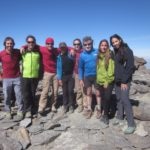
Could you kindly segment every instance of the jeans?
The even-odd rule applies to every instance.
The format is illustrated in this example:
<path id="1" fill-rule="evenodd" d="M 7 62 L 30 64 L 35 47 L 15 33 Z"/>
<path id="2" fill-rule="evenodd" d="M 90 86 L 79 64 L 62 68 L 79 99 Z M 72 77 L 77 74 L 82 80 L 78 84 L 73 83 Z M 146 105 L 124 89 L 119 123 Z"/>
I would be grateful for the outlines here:
<path id="1" fill-rule="evenodd" d="M 22 95 L 21 82 L 21 78 L 19 77 L 15 78 L 13 78 L 3 79 L 3 87 L 4 99 L 5 111 L 11 111 L 11 106 L 12 92 L 13 88 L 15 93 L 16 98 L 16 102 L 18 107 L 18 111 L 22 112 L 23 110 L 23 99 Z"/>

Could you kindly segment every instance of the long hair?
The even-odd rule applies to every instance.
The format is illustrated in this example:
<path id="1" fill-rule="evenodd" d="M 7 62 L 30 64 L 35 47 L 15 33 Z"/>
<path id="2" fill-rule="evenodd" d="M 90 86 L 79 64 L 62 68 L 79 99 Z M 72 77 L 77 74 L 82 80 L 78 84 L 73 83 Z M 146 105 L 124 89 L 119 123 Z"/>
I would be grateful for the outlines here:
<path id="1" fill-rule="evenodd" d="M 101 54 L 102 56 L 100 47 L 103 42 L 107 43 L 107 46 L 108 48 L 105 53 L 103 53 L 105 60 L 105 64 L 106 70 L 108 68 L 109 60 L 111 57 L 110 51 L 109 48 L 109 42 L 105 39 L 104 39 L 100 41 L 98 49 L 98 53 L 97 64 L 100 60 L 101 62 Z"/>
<path id="2" fill-rule="evenodd" d="M 82 43 L 80 39 L 78 38 L 77 38 L 73 40 L 73 45 L 75 41 L 78 41 L 80 43 L 80 47 L 82 50 Z"/>
<path id="3" fill-rule="evenodd" d="M 4 40 L 3 44 L 6 48 L 6 42 L 10 40 L 13 44 L 13 48 L 15 45 L 15 43 L 13 38 L 11 37 L 6 37 Z"/>

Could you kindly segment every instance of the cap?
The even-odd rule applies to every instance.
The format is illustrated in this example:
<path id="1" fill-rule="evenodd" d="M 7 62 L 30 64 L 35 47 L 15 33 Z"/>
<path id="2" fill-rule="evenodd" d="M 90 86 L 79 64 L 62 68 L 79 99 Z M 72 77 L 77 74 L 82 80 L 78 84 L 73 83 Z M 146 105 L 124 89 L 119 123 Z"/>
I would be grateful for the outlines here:
<path id="1" fill-rule="evenodd" d="M 54 43 L 54 39 L 50 37 L 48 37 L 45 42 L 46 43 Z"/>
<path id="2" fill-rule="evenodd" d="M 65 42 L 61 42 L 60 44 L 59 42 L 59 48 L 63 47 L 67 47 L 67 44 Z"/>

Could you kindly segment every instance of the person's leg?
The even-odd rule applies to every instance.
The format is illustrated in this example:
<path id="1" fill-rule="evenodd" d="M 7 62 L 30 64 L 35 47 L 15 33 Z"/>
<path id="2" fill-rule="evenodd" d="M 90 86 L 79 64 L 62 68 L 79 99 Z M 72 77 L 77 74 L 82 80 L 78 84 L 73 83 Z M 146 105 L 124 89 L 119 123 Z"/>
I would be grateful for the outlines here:
<path id="1" fill-rule="evenodd" d="M 57 111 L 56 107 L 58 95 L 58 83 L 57 78 L 55 74 L 53 74 L 52 81 L 52 97 L 51 101 L 52 107 L 52 111 L 55 112 Z"/>
<path id="2" fill-rule="evenodd" d="M 73 113 L 74 109 L 73 103 L 74 95 L 74 85 L 75 81 L 73 77 L 72 76 L 71 74 L 69 77 L 68 75 L 68 89 L 69 103 L 69 112 L 72 113 Z"/>
<path id="3" fill-rule="evenodd" d="M 16 98 L 16 102 L 18 106 L 18 112 L 23 112 L 23 100 L 22 91 L 21 78 L 19 77 L 13 80 L 13 82 L 14 90 Z"/>
<path id="4" fill-rule="evenodd" d="M 42 113 L 46 107 L 47 103 L 48 94 L 50 86 L 50 84 L 51 74 L 50 74 L 46 72 L 44 72 L 43 82 L 42 83 L 43 85 L 41 94 L 39 102 L 39 106 L 38 111 L 40 113 Z"/>
<path id="5" fill-rule="evenodd" d="M 123 103 L 125 113 L 127 118 L 127 122 L 129 127 L 134 127 L 135 125 L 135 123 L 133 117 L 133 112 L 131 103 L 129 99 L 129 95 L 130 83 L 128 83 L 128 89 L 126 90 L 121 90 L 121 99 Z"/>
<path id="6" fill-rule="evenodd" d="M 62 83 L 63 97 L 63 101 L 64 113 L 66 113 L 68 108 L 68 79 L 65 75 L 62 79 Z"/>
<path id="7" fill-rule="evenodd" d="M 123 120 L 124 112 L 123 103 L 121 99 L 121 89 L 120 85 L 115 85 L 115 91 L 117 102 L 117 114 L 116 118 L 122 120 Z"/>
<path id="8" fill-rule="evenodd" d="M 76 102 L 78 106 L 78 111 L 79 113 L 82 112 L 83 108 L 83 91 L 79 81 L 78 74 L 75 74 L 75 82 L 76 96 Z"/>
<path id="9" fill-rule="evenodd" d="M 11 97 L 12 87 L 12 83 L 11 79 L 3 79 L 3 87 L 4 101 L 4 108 L 7 113 L 6 116 L 8 119 L 11 119 L 11 107 L 10 109 L 11 105 L 10 107 L 11 103 Z"/>
<path id="10" fill-rule="evenodd" d="M 31 103 L 32 99 L 31 90 L 31 79 L 27 78 L 22 78 L 22 89 L 24 104 L 24 110 L 26 114 L 26 117 L 31 117 Z"/>
<path id="11" fill-rule="evenodd" d="M 34 79 L 31 79 L 31 93 L 32 97 L 31 108 L 31 113 L 33 114 L 37 113 L 38 107 L 38 103 L 36 97 L 36 90 L 38 85 L 38 81 L 40 81 L 36 78 L 32 78 Z"/>

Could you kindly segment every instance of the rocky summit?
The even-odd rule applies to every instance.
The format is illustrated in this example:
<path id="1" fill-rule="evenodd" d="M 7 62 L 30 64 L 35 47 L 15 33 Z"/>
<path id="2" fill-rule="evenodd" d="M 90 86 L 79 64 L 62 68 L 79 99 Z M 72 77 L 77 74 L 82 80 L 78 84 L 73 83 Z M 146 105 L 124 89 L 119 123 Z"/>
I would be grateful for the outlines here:
<path id="1" fill-rule="evenodd" d="M 137 125 L 136 131 L 130 135 L 125 135 L 123 132 L 127 125 L 125 121 L 121 123 L 117 126 L 112 125 L 114 118 L 110 119 L 110 123 L 108 127 L 97 118 L 93 112 L 91 119 L 85 119 L 82 113 L 78 113 L 76 109 L 72 114 L 67 113 L 65 114 L 62 113 L 62 106 L 59 106 L 57 113 L 51 113 L 48 106 L 47 109 L 48 113 L 43 116 L 39 115 L 35 115 L 32 119 L 26 118 L 20 122 L 16 122 L 15 119 L 7 120 L 5 118 L 5 113 L 1 110 L 3 110 L 3 103 L 2 82 L 0 82 L 0 141 L 0 150 L 51 150 L 115 150 L 150 150 L 150 71 L 145 67 L 146 61 L 141 58 L 135 57 L 135 71 L 133 77 L 130 93 L 130 97 L 133 108 L 135 121 Z M 38 100 L 42 89 L 42 85 L 40 81 L 37 90 L 37 98 Z M 17 109 L 17 108 L 12 101 L 13 114 L 14 118 L 15 118 Z M 60 88 L 59 93 L 59 101 L 62 102 L 62 92 Z M 112 101 L 115 100 L 115 96 L 113 96 Z"/>

